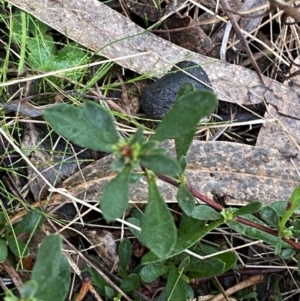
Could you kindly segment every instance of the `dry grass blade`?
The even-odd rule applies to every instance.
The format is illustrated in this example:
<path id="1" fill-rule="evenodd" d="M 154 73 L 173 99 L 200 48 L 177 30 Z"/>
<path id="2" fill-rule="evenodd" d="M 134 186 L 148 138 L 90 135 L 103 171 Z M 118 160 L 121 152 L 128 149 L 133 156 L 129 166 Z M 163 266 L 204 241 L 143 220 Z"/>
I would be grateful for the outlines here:
<path id="1" fill-rule="evenodd" d="M 279 9 L 284 11 L 287 16 L 291 17 L 297 21 L 300 21 L 300 11 L 296 9 L 295 8 L 293 5 L 296 1 L 297 0 L 291 0 L 286 2 L 282 0 L 269 0 L 271 9 L 272 8 L 279 8 Z"/>
<path id="2" fill-rule="evenodd" d="M 264 276 L 262 275 L 257 275 L 255 276 L 249 277 L 249 278 L 237 284 L 229 289 L 225 291 L 226 297 L 229 296 L 242 289 L 260 283 L 264 281 Z M 209 301 L 222 301 L 224 297 L 223 293 L 218 295 L 210 299 Z"/>

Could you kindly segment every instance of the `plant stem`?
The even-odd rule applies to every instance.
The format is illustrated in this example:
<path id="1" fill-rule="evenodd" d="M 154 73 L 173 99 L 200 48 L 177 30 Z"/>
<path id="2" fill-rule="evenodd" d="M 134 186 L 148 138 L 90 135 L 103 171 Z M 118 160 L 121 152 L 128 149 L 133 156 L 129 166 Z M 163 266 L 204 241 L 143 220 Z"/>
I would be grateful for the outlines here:
<path id="1" fill-rule="evenodd" d="M 225 209 L 224 207 L 213 200 L 205 196 L 195 189 L 188 184 L 186 185 L 188 189 L 192 194 L 194 196 L 198 199 L 204 202 L 213 208 L 218 211 L 221 211 Z M 272 229 L 266 226 L 257 223 L 247 219 L 240 217 L 235 217 L 234 220 L 241 223 L 246 225 L 260 230 L 270 234 L 276 237 L 278 237 L 278 231 Z M 175 180 L 169 177 L 162 175 L 156 174 L 157 177 L 162 180 L 178 188 L 179 184 L 176 180 Z M 281 237 L 283 241 L 284 241 L 291 246 L 297 250 L 300 251 L 300 244 L 296 243 L 293 239 L 289 239 L 285 237 Z"/>

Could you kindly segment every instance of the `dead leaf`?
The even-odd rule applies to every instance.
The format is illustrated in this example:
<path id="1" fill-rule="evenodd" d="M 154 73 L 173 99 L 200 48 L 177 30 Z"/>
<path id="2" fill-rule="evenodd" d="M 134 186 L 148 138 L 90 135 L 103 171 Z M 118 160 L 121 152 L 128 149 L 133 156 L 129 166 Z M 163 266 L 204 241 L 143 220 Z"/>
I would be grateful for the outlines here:
<path id="1" fill-rule="evenodd" d="M 179 46 L 195 52 L 197 53 L 204 54 L 208 53 L 213 47 L 211 40 L 205 33 L 200 26 L 195 26 L 196 22 L 194 21 L 188 16 L 182 17 L 174 16 L 170 17 L 164 21 L 164 27 L 167 29 L 171 29 L 168 33 L 162 33 L 160 36 L 165 39 L 169 40 L 173 43 Z M 172 31 L 172 29 L 177 29 L 183 29 L 179 31 Z"/>
<path id="2" fill-rule="evenodd" d="M 142 0 L 138 1 L 132 0 L 123 0 L 126 4 L 129 9 L 137 15 L 142 18 L 151 21 L 157 21 L 162 18 L 174 13 L 185 1 L 186 0 L 167 1 L 161 0 L 163 1 L 157 0 L 156 1 L 150 0 Z"/>
<path id="3" fill-rule="evenodd" d="M 140 74 L 148 73 L 154 76 L 161 76 L 170 69 L 170 64 L 187 59 L 201 64 L 209 76 L 214 89 L 219 95 L 220 99 L 246 105 L 253 104 L 270 100 L 263 95 L 268 88 L 276 92 L 280 107 L 282 102 L 298 102 L 298 96 L 291 87 L 285 87 L 280 83 L 264 77 L 267 88 L 263 87 L 255 73 L 251 70 L 212 59 L 181 48 L 150 33 L 141 28 L 123 16 L 96 0 L 89 0 L 85 2 L 71 0 L 67 2 L 38 0 L 27 1 L 21 0 L 11 0 L 10 3 L 34 15 L 34 16 L 63 34 L 67 34 L 69 38 L 113 60 L 117 63 Z"/>
<path id="4" fill-rule="evenodd" d="M 117 267 L 119 260 L 117 252 L 117 245 L 116 240 L 111 232 L 106 230 L 98 229 L 85 229 L 84 231 L 83 229 L 83 234 L 89 239 L 92 245 L 95 249 L 101 260 L 103 260 L 110 269 L 113 268 L 117 268 Z"/>
<path id="5" fill-rule="evenodd" d="M 188 180 L 192 187 L 196 189 L 205 195 L 212 198 L 216 195 L 224 198 L 227 203 L 232 204 L 246 203 L 255 200 L 261 200 L 266 204 L 270 204 L 276 201 L 288 199 L 292 192 L 299 182 L 299 177 L 297 172 L 288 158 L 278 150 L 219 141 L 217 142 L 208 142 L 194 141 L 188 154 L 188 166 L 187 170 Z M 62 187 L 67 189 L 73 196 L 88 201 L 97 201 L 106 184 L 115 176 L 110 167 L 113 160 L 113 156 L 107 156 L 91 164 L 75 174 L 62 183 Z M 142 204 L 147 202 L 148 196 L 148 188 L 146 180 L 142 179 L 137 183 L 131 186 L 130 195 L 131 202 L 137 204 Z M 159 189 L 164 199 L 170 202 L 176 202 L 176 197 L 177 189 L 169 184 L 162 181 L 158 180 Z M 66 200 L 66 197 L 59 195 L 54 195 L 50 201 L 61 202 Z M 163 144 L 169 149 L 171 154 L 174 154 L 174 145 L 172 141 L 168 141 Z M 295 157 L 294 160 L 297 166 L 300 162 L 300 158 Z"/>
<path id="6" fill-rule="evenodd" d="M 24 123 L 25 131 L 22 141 L 22 147 L 28 156 L 30 161 L 43 176 L 53 185 L 60 185 L 60 183 L 76 171 L 78 170 L 78 166 L 75 160 L 69 160 L 66 155 L 64 158 L 63 153 L 55 152 L 51 154 L 44 149 L 50 149 L 50 147 L 45 141 L 45 134 L 33 123 Z M 29 184 L 31 192 L 35 201 L 41 200 L 47 197 L 49 187 L 42 178 L 32 168 L 28 168 L 28 172 Z"/>
<path id="7" fill-rule="evenodd" d="M 264 117 L 267 118 L 276 118 L 275 122 L 264 123 L 261 129 L 257 138 L 256 146 L 265 147 L 275 147 L 283 153 L 293 158 L 295 155 L 299 154 L 299 150 L 300 150 L 298 145 L 300 141 L 300 121 L 294 118 L 283 116 L 280 114 L 277 108 L 271 105 L 268 105 L 268 109 Z"/>
<path id="8" fill-rule="evenodd" d="M 264 123 L 261 129 L 257 138 L 256 146 L 265 147 L 275 147 L 284 153 L 293 156 L 299 153 L 300 133 L 300 123 L 298 111 L 299 109 L 299 103 L 288 103 L 288 106 L 282 105 L 281 107 L 278 101 L 276 106 L 276 96 L 274 99 L 273 105 L 269 104 L 268 109 L 265 114 L 263 118 L 276 118 L 277 121 L 270 123 Z M 297 90 L 298 100 L 300 95 L 300 76 L 296 75 L 295 77 L 292 77 L 290 81 L 285 81 L 283 85 L 288 86 L 291 82 L 295 92 Z M 298 71 L 299 71 L 299 67 L 293 65 L 290 71 L 290 75 Z M 296 59 L 294 63 L 299 64 L 299 59 Z"/>

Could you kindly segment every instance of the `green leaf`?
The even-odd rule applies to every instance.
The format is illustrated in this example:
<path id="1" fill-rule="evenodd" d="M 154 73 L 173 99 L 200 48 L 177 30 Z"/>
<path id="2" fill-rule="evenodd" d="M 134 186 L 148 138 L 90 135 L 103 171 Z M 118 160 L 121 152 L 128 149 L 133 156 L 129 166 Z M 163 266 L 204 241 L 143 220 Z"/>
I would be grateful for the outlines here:
<path id="1" fill-rule="evenodd" d="M 45 217 L 38 211 L 33 209 L 27 213 L 24 217 L 17 225 L 15 228 L 15 232 L 17 236 L 18 235 L 22 233 L 31 233 L 41 226 L 45 220 Z"/>
<path id="2" fill-rule="evenodd" d="M 119 141 L 119 137 L 115 127 L 113 119 L 109 112 L 95 103 L 88 102 L 81 108 L 65 104 L 58 104 L 45 109 L 44 114 L 45 118 L 57 133 L 78 145 L 83 147 L 106 152 L 113 152 L 112 146 Z"/>
<path id="3" fill-rule="evenodd" d="M 162 259 L 154 254 L 154 253 L 150 251 L 143 256 L 141 261 L 142 265 L 146 265 L 151 264 L 158 263 L 162 261 Z M 164 259 L 170 258 L 174 256 L 175 255 L 171 254 L 167 256 Z"/>
<path id="4" fill-rule="evenodd" d="M 38 285 L 38 290 L 35 296 L 37 299 L 44 300 L 50 300 L 63 301 L 67 295 L 69 289 L 70 281 L 70 268 L 67 257 L 63 254 L 62 249 L 62 238 L 58 235 L 50 235 L 45 238 L 40 247 L 37 255 L 37 259 L 32 272 L 32 280 L 36 281 Z"/>
<path id="5" fill-rule="evenodd" d="M 263 203 L 258 201 L 254 201 L 240 208 L 234 212 L 234 216 L 239 216 L 241 215 L 254 213 L 258 211 L 262 208 L 263 204 Z"/>
<path id="6" fill-rule="evenodd" d="M 187 300 L 194 300 L 195 298 L 194 291 L 191 286 L 188 285 L 187 288 Z"/>
<path id="7" fill-rule="evenodd" d="M 188 276 L 190 278 L 206 277 L 215 276 L 224 273 L 226 265 L 221 259 L 216 257 L 216 256 L 204 259 L 200 259 L 193 255 L 189 255 L 190 262 L 184 269 L 185 273 L 189 271 Z M 214 248 L 210 248 L 206 245 L 202 243 L 200 245 L 199 243 L 188 250 L 192 251 L 192 252 L 201 256 L 210 255 L 219 251 Z M 186 253 L 182 253 L 175 257 L 176 262 L 182 260 L 182 258 L 186 258 Z"/>
<path id="8" fill-rule="evenodd" d="M 179 186 L 176 198 L 180 207 L 186 215 L 190 216 L 192 214 L 193 210 L 195 207 L 195 198 L 187 188 L 185 184 L 181 183 Z"/>
<path id="9" fill-rule="evenodd" d="M 94 286 L 97 286 L 99 293 L 104 295 L 105 293 L 104 288 L 105 290 L 105 286 L 109 285 L 107 283 L 99 273 L 90 267 L 88 267 L 82 272 L 89 272 L 91 276 L 91 281 Z"/>
<path id="10" fill-rule="evenodd" d="M 145 177 L 144 176 L 144 173 L 140 172 L 131 172 L 130 174 L 130 178 L 129 183 L 132 184 L 136 183 L 141 180 L 141 178 Z"/>
<path id="11" fill-rule="evenodd" d="M 280 221 L 279 228 L 282 229 L 283 229 L 286 223 L 294 212 L 300 207 L 300 184 L 293 192 L 286 206 L 285 212 L 284 213 Z"/>
<path id="12" fill-rule="evenodd" d="M 213 257 L 211 258 L 215 258 L 221 260 L 224 264 L 225 262 L 224 272 L 225 272 L 233 267 L 237 260 L 237 258 L 234 252 L 230 251 L 216 255 Z M 206 244 L 200 243 L 202 244 L 198 247 L 202 250 L 203 254 L 199 253 L 202 255 L 207 255 L 219 252 L 221 250 L 218 248 L 216 248 Z"/>
<path id="13" fill-rule="evenodd" d="M 285 212 L 286 204 L 287 206 L 287 201 L 279 201 L 275 202 L 269 205 L 272 208 L 276 211 L 278 216 L 281 217 L 282 217 Z"/>
<path id="14" fill-rule="evenodd" d="M 274 236 L 270 234 L 252 227 L 245 225 L 243 225 L 234 221 L 233 221 L 226 222 L 228 226 L 237 232 L 242 233 L 240 234 L 246 235 L 252 238 L 259 239 L 257 240 L 262 240 L 271 245 L 276 246 L 277 242 L 277 237 Z M 283 248 L 287 248 L 290 246 L 286 243 L 282 241 L 282 246 Z"/>
<path id="15" fill-rule="evenodd" d="M 195 219 L 191 217 L 187 216 L 183 214 L 181 219 L 180 226 L 178 230 L 178 236 L 176 244 L 174 249 L 171 254 L 166 254 L 163 258 L 159 257 L 152 252 L 149 252 L 143 256 L 142 261 L 142 265 L 146 264 L 158 262 L 164 259 L 170 258 L 181 253 L 186 249 L 190 248 L 192 246 L 208 233 L 223 223 L 223 221 L 218 220 L 211 223 L 205 226 L 205 221 Z"/>
<path id="16" fill-rule="evenodd" d="M 29 281 L 23 284 L 20 291 L 22 301 L 23 300 L 32 300 L 34 297 L 37 291 L 38 286 L 36 282 L 32 280 Z"/>
<path id="17" fill-rule="evenodd" d="M 121 270 L 124 272 L 126 272 L 126 270 L 131 260 L 132 252 L 132 246 L 130 241 L 128 238 L 124 238 L 121 242 L 118 248 L 119 263 L 120 269 Z"/>
<path id="18" fill-rule="evenodd" d="M 177 159 L 183 157 L 181 156 L 186 156 L 187 153 L 191 143 L 192 143 L 193 140 L 195 135 L 195 130 L 194 128 L 190 130 L 189 130 L 181 135 L 174 138 L 175 142 L 176 157 Z"/>
<path id="19" fill-rule="evenodd" d="M 283 250 L 282 251 L 281 256 L 284 260 L 288 260 L 292 258 L 296 252 L 296 250 L 294 249 L 288 248 Z"/>
<path id="20" fill-rule="evenodd" d="M 281 277 L 280 279 L 279 277 L 275 279 L 275 281 L 273 291 L 273 295 L 272 293 L 274 300 L 275 301 L 280 301 L 284 300 L 282 295 L 281 288 L 282 284 L 281 286 Z M 298 274 L 300 270 L 299 268 L 298 268 Z M 298 267 L 299 267 L 299 260 L 298 261 Z M 299 257 L 297 258 L 299 259 Z"/>
<path id="21" fill-rule="evenodd" d="M 133 135 L 130 140 L 131 142 L 130 144 L 138 143 L 141 144 L 144 142 L 145 138 L 144 133 L 143 135 L 144 128 L 140 126 Z"/>
<path id="22" fill-rule="evenodd" d="M 112 170 L 116 172 L 120 172 L 125 166 L 128 163 L 126 162 L 124 157 L 118 157 L 120 158 L 115 158 L 111 165 Z"/>
<path id="23" fill-rule="evenodd" d="M 10 249 L 14 254 L 15 255 L 20 258 L 25 256 L 28 255 L 28 248 L 27 248 L 25 243 L 22 242 L 17 239 L 17 241 L 14 237 L 10 237 L 7 239 L 8 245 Z"/>
<path id="24" fill-rule="evenodd" d="M 212 92 L 204 90 L 196 90 L 196 91 L 184 94 L 183 96 L 177 98 L 172 108 L 166 113 L 151 139 L 154 140 L 161 141 L 172 138 L 178 138 L 180 141 L 176 147 L 176 151 L 180 151 L 176 158 L 180 158 L 183 154 L 184 156 L 193 138 L 197 125 L 201 119 L 210 114 L 215 110 L 218 104 L 218 100 Z M 180 137 L 184 137 L 184 139 L 180 139 Z"/>
<path id="25" fill-rule="evenodd" d="M 148 264 L 142 268 L 140 272 L 140 276 L 143 281 L 147 283 L 150 283 L 155 280 L 160 276 L 167 273 L 169 268 L 162 263 L 158 262 L 159 263 L 152 264 Z"/>
<path id="26" fill-rule="evenodd" d="M 188 265 L 189 267 L 190 261 L 190 256 L 186 255 L 182 260 L 180 263 L 179 267 L 177 268 L 182 269 L 183 269 L 187 267 Z"/>
<path id="27" fill-rule="evenodd" d="M 140 155 L 139 158 L 141 161 L 141 163 L 154 172 L 159 174 L 164 175 L 170 176 L 175 178 L 178 177 L 179 173 L 179 168 L 177 164 L 173 159 L 166 155 L 153 155 L 149 154 L 151 155 Z"/>
<path id="28" fill-rule="evenodd" d="M 192 217 L 196 219 L 203 220 L 215 220 L 222 219 L 222 215 L 218 212 L 209 206 L 207 205 L 199 205 L 195 206 L 191 214 Z"/>
<path id="29" fill-rule="evenodd" d="M 3 212 L 0 212 L 0 229 L 4 228 L 5 224 L 6 224 L 6 220 L 5 216 Z"/>
<path id="30" fill-rule="evenodd" d="M 92 102 L 86 102 L 83 106 L 83 114 L 86 119 L 90 121 L 90 123 L 93 127 L 99 131 L 96 137 L 101 138 L 101 143 L 112 144 L 116 144 L 120 138 L 117 131 L 111 114 L 105 109 L 99 105 Z"/>
<path id="31" fill-rule="evenodd" d="M 51 69 L 48 71 L 63 69 L 72 68 L 70 67 L 81 65 L 79 64 L 84 64 L 88 61 L 89 57 L 87 56 L 85 51 L 82 50 L 79 46 L 74 43 L 71 42 L 66 45 L 59 51 L 57 53 L 54 57 L 54 59 L 49 67 Z M 77 79 L 86 72 L 86 69 L 81 69 L 83 70 L 78 70 L 66 73 L 67 76 L 75 80 Z"/>
<path id="32" fill-rule="evenodd" d="M 6 241 L 2 239 L 0 239 L 0 263 L 4 262 L 6 260 L 8 253 L 7 244 L 6 246 Z"/>
<path id="33" fill-rule="evenodd" d="M 129 183 L 131 168 L 130 166 L 126 166 L 118 175 L 107 184 L 100 198 L 100 207 L 103 213 L 104 218 L 109 222 L 113 221 L 118 218 L 122 216 L 128 206 L 129 198 Z"/>
<path id="34" fill-rule="evenodd" d="M 189 82 L 185 83 L 180 87 L 180 88 L 177 94 L 177 98 L 182 97 L 186 94 L 189 93 L 195 92 L 196 91 L 195 86 L 191 83 L 187 83 Z"/>
<path id="35" fill-rule="evenodd" d="M 300 237 L 300 220 L 295 218 L 292 221 L 291 225 L 293 234 L 295 239 L 296 237 L 299 241 Z"/>
<path id="36" fill-rule="evenodd" d="M 128 292 L 130 292 L 138 288 L 140 284 L 139 278 L 137 274 L 130 274 L 127 278 L 123 280 L 120 287 L 121 289 L 122 290 L 127 293 Z"/>
<path id="37" fill-rule="evenodd" d="M 195 219 L 191 217 L 185 217 L 184 219 L 182 218 L 179 229 L 178 230 L 178 236 L 176 245 L 174 250 L 174 254 L 178 254 L 182 252 L 186 249 L 189 248 L 197 242 L 208 233 L 223 223 L 223 221 L 221 220 L 214 221 L 208 224 L 207 224 L 202 220 Z"/>
<path id="38" fill-rule="evenodd" d="M 145 154 L 146 153 L 152 153 L 153 151 L 154 150 L 158 148 L 159 143 L 156 141 L 146 141 L 148 142 L 144 142 L 141 146 L 141 153 Z M 166 154 L 167 153 L 165 149 L 164 154 Z"/>
<path id="39" fill-rule="evenodd" d="M 297 259 L 298 271 L 298 276 L 300 273 L 300 251 L 297 255 Z"/>
<path id="40" fill-rule="evenodd" d="M 257 297 L 257 293 L 255 292 L 248 292 L 248 290 L 244 289 L 243 289 L 239 291 L 237 295 L 238 295 L 239 300 L 252 300 L 250 299 L 259 300 L 255 297 Z"/>
<path id="41" fill-rule="evenodd" d="M 150 151 L 152 152 L 148 152 L 152 154 L 150 155 L 157 155 L 164 156 L 168 153 L 167 152 L 166 148 L 159 148 L 159 147 L 157 148 Z"/>
<path id="42" fill-rule="evenodd" d="M 187 300 L 188 288 L 188 284 L 181 278 L 181 274 L 178 271 L 174 265 L 171 265 L 170 269 L 166 286 L 166 292 L 168 299 L 166 300 L 171 301 L 185 301 Z"/>
<path id="43" fill-rule="evenodd" d="M 27 41 L 27 47 L 29 51 L 28 59 L 27 60 L 29 65 L 34 69 L 46 71 L 50 71 L 52 69 L 51 67 L 52 63 L 55 59 L 54 53 L 55 51 L 55 44 L 53 41 L 52 37 L 48 35 L 44 35 L 43 39 L 39 38 L 28 38 Z"/>
<path id="44" fill-rule="evenodd" d="M 237 258 L 234 252 L 229 251 L 221 254 L 219 254 L 214 256 L 214 258 L 216 258 L 220 260 L 225 263 L 224 272 L 228 271 L 230 269 L 236 264 Z"/>
<path id="45" fill-rule="evenodd" d="M 143 212 L 141 212 L 141 210 L 137 208 L 134 208 L 130 211 L 131 217 L 138 219 L 140 222 L 141 218 L 142 220 Z"/>
<path id="46" fill-rule="evenodd" d="M 132 234 L 134 234 L 139 241 L 142 245 L 145 245 L 145 243 L 142 238 L 141 231 L 138 230 L 134 228 L 129 226 L 129 230 L 130 230 Z M 126 220 L 126 221 L 138 227 L 141 227 L 141 217 L 140 219 L 135 217 L 131 217 Z"/>
<path id="47" fill-rule="evenodd" d="M 188 164 L 186 156 L 182 155 L 178 161 L 179 166 L 180 170 L 180 174 L 182 175 L 184 174 L 187 167 L 187 163 Z"/>
<path id="48" fill-rule="evenodd" d="M 171 253 L 175 245 L 176 241 L 176 229 L 175 225 L 174 220 L 166 204 L 160 194 L 156 185 L 155 177 L 152 176 L 148 181 L 149 185 L 149 198 L 144 214 L 142 218 L 142 239 L 145 243 L 148 248 L 159 257 L 164 257 Z"/>
<path id="49" fill-rule="evenodd" d="M 277 213 L 273 208 L 269 206 L 266 206 L 261 209 L 260 214 L 261 218 L 268 224 L 278 229 L 279 225 L 279 217 Z"/>
<path id="50" fill-rule="evenodd" d="M 282 241 L 281 237 L 277 237 L 277 240 L 276 241 L 274 254 L 276 255 L 280 254 L 282 247 Z"/>
<path id="51" fill-rule="evenodd" d="M 4 300 L 7 301 L 19 301 L 19 298 L 15 296 L 11 290 L 7 290 L 5 293 L 5 297 Z"/>
<path id="52" fill-rule="evenodd" d="M 116 293 L 111 287 L 105 286 L 104 291 L 105 289 L 105 296 L 106 296 L 108 300 L 114 300 L 114 298 L 116 294 Z"/>
<path id="53" fill-rule="evenodd" d="M 201 260 L 193 256 L 191 256 L 191 261 L 189 265 L 185 269 L 186 272 L 196 272 L 192 277 L 196 276 L 197 277 L 209 277 L 216 276 L 222 274 L 225 270 L 225 263 L 218 259 L 213 257 Z M 190 273 L 189 276 L 190 278 Z"/>
<path id="54" fill-rule="evenodd" d="M 26 45 L 28 52 L 27 62 L 31 68 L 43 71 L 50 71 L 62 69 L 65 69 L 87 63 L 89 58 L 86 53 L 76 45 L 77 44 L 72 42 L 59 49 L 58 50 L 56 44 L 53 40 L 52 36 L 47 33 L 48 28 L 41 22 L 35 20 L 32 22 L 31 18 L 28 27 L 31 34 L 27 33 L 26 41 Z M 87 70 L 84 69 L 63 73 L 73 80 L 75 80 Z"/>

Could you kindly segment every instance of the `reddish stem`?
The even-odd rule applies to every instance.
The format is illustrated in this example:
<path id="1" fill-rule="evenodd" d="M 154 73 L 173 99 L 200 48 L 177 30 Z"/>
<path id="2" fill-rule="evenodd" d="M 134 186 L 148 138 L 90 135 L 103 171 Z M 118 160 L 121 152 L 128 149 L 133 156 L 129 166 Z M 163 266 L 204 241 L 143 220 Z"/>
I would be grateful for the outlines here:
<path id="1" fill-rule="evenodd" d="M 200 200 L 204 202 L 213 208 L 218 211 L 223 211 L 224 207 L 213 200 L 200 193 L 200 192 L 195 189 L 188 184 L 187 183 L 187 187 L 192 194 L 194 196 Z M 277 237 L 278 235 L 278 231 L 277 231 L 265 226 L 244 218 L 240 217 L 235 217 L 234 220 L 241 223 L 260 230 L 270 234 Z M 162 180 L 176 187 L 180 186 L 179 185 L 177 181 L 173 179 L 166 176 L 157 174 L 157 177 Z M 293 240 L 283 237 L 281 239 L 290 245 L 297 250 L 300 251 L 300 245 Z"/>

